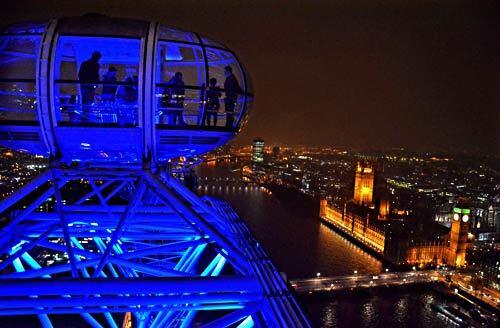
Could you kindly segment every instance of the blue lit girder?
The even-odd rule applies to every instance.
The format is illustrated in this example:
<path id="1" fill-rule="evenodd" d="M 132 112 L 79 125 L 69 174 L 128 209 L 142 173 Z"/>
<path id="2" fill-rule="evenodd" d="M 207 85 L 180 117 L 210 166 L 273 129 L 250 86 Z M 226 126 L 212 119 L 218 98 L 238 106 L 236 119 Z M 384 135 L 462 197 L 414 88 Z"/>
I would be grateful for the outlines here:
<path id="1" fill-rule="evenodd" d="M 285 282 L 247 227 L 226 202 L 208 197 L 199 198 L 172 177 L 156 175 L 147 170 L 113 169 L 68 170 L 62 169 L 50 169 L 0 203 L 0 217 L 7 220 L 0 234 L 0 316 L 21 315 L 37 315 L 43 327 L 52 327 L 53 316 L 59 314 L 77 314 L 92 327 L 121 327 L 125 313 L 132 313 L 133 327 L 187 327 L 197 322 L 206 327 L 236 326 L 241 327 L 298 327 L 310 325 Z"/>

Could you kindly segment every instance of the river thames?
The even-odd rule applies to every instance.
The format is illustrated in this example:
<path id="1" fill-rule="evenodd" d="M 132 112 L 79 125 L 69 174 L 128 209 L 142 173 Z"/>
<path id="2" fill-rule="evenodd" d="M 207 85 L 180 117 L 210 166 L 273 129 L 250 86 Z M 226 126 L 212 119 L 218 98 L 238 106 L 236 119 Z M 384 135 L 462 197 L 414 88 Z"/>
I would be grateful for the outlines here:
<path id="1" fill-rule="evenodd" d="M 279 270 L 285 273 L 289 279 L 315 277 L 318 272 L 325 276 L 332 276 L 352 274 L 356 270 L 361 274 L 376 274 L 386 270 L 382 262 L 321 223 L 318 219 L 317 207 L 311 202 L 303 202 L 294 195 L 277 195 L 257 186 L 243 183 L 237 165 L 209 163 L 200 165 L 197 169 L 200 184 L 199 193 L 225 199 L 247 223 L 257 239 L 263 244 L 266 251 Z M 301 301 L 315 323 L 322 327 L 435 327 L 452 326 L 450 322 L 433 311 L 429 305 L 433 302 L 452 302 L 430 289 L 409 288 L 402 290 L 392 290 L 374 293 L 370 292 L 358 292 L 352 295 L 348 293 L 329 297 L 301 296 Z"/>

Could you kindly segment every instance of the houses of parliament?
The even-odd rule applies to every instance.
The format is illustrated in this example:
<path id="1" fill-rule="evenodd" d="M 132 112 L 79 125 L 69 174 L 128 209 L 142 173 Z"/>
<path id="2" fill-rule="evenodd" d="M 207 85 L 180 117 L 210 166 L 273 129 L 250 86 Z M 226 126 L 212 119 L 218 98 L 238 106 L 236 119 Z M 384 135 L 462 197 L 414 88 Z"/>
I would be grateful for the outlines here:
<path id="1" fill-rule="evenodd" d="M 390 262 L 396 265 L 416 265 L 420 266 L 433 265 L 447 265 L 455 267 L 466 267 L 466 251 L 469 244 L 468 238 L 470 209 L 465 199 L 460 199 L 453 208 L 451 228 L 440 226 L 432 222 L 423 223 L 410 216 L 401 216 L 391 211 L 390 202 L 384 191 L 384 181 L 377 172 L 377 166 L 367 161 L 359 161 L 356 166 L 353 197 L 339 206 L 332 204 L 326 199 L 320 200 L 320 217 L 322 221 L 332 226 L 346 235 L 374 251 Z"/>

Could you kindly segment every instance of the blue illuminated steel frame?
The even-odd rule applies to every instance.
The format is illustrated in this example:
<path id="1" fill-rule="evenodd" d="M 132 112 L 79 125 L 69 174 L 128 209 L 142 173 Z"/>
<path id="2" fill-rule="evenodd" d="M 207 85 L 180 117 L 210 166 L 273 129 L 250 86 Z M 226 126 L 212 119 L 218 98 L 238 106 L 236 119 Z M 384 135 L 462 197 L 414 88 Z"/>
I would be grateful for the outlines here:
<path id="1" fill-rule="evenodd" d="M 226 202 L 212 198 L 197 196 L 173 178 L 164 174 L 153 174 L 150 170 L 116 169 L 95 169 L 79 170 L 51 168 L 0 203 L 0 213 L 10 221 L 0 232 L 0 316 L 23 315 L 37 315 L 43 327 L 52 327 L 55 314 L 77 314 L 92 327 L 120 327 L 124 321 L 138 327 L 188 327 L 197 322 L 206 327 L 309 327 L 309 322 L 293 296 L 288 286 L 245 224 Z"/>

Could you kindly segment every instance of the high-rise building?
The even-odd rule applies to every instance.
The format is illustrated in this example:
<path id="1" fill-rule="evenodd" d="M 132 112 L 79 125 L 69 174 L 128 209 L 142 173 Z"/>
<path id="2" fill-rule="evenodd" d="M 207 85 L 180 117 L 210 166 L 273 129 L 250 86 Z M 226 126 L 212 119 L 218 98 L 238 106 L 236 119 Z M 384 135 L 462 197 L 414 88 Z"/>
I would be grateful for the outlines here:
<path id="1" fill-rule="evenodd" d="M 354 202 L 360 205 L 368 206 L 372 205 L 373 198 L 374 182 L 374 169 L 372 165 L 366 162 L 358 162 L 355 175 L 354 196 Z"/>
<path id="2" fill-rule="evenodd" d="M 264 160 L 264 140 L 260 139 L 256 139 L 253 141 L 252 150 L 252 162 L 257 163 L 262 163 Z"/>

